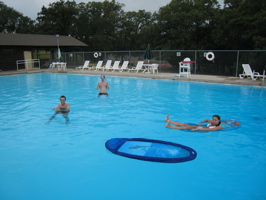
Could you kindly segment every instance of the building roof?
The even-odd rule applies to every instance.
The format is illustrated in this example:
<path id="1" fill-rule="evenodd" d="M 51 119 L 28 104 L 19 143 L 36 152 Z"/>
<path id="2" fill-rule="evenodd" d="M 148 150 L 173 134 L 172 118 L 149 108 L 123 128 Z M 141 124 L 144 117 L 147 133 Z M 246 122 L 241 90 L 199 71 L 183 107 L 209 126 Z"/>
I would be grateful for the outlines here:
<path id="1" fill-rule="evenodd" d="M 48 35 L 28 34 L 22 34 L 4 33 L 0 33 L 0 46 L 57 46 L 57 39 L 56 35 Z M 88 45 L 78 40 L 71 36 L 62 36 L 61 34 L 58 40 L 60 46 L 64 46 L 73 47 L 73 46 L 78 47 L 83 47 L 88 46 Z"/>

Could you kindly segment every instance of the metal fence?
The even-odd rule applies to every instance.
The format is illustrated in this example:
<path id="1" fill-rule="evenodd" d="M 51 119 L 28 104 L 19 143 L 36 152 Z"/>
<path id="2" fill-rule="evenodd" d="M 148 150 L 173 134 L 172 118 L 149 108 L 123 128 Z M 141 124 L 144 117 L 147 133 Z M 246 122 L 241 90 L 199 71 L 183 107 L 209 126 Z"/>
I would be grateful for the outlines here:
<path id="1" fill-rule="evenodd" d="M 159 72 L 179 73 L 179 64 L 184 58 L 188 57 L 196 63 L 192 65 L 191 73 L 194 74 L 217 75 L 224 76 L 237 76 L 243 72 L 242 64 L 250 64 L 252 69 L 261 74 L 266 70 L 266 50 L 214 50 L 210 51 L 204 50 L 153 50 L 153 59 L 148 62 L 151 63 L 159 63 Z M 63 52 L 62 57 L 60 61 L 66 62 L 68 68 L 73 68 L 83 64 L 86 60 L 90 60 L 90 65 L 96 64 L 99 60 L 103 60 L 105 62 L 108 60 L 119 60 L 122 62 L 126 60 L 130 61 L 129 66 L 134 67 L 139 60 L 144 60 L 144 50 L 140 50 L 138 51 L 110 51 L 88 52 Z M 48 67 L 47 63 L 50 63 L 58 60 L 55 55 L 51 55 L 49 60 L 41 60 L 42 66 L 44 67 Z M 214 58 L 212 61 L 212 54 L 210 57 L 206 57 L 206 53 L 213 53 Z M 148 63 L 147 59 L 144 63 Z M 41 58 L 41 55 L 37 56 Z"/>

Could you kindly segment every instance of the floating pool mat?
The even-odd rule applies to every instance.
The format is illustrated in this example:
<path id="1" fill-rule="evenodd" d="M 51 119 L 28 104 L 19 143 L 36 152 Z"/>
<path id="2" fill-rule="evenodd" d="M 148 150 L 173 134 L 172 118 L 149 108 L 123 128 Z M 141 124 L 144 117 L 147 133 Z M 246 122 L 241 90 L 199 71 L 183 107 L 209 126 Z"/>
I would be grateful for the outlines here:
<path id="1" fill-rule="evenodd" d="M 106 148 L 113 153 L 118 155 L 136 159 L 148 161 L 158 162 L 171 163 L 175 163 L 184 162 L 192 160 L 196 158 L 197 154 L 195 150 L 189 147 L 179 144 L 158 140 L 149 139 L 141 138 L 112 138 L 105 143 Z"/>
<path id="2" fill-rule="evenodd" d="M 222 128 L 222 130 L 230 130 L 239 128 L 241 125 L 241 124 L 238 120 L 234 119 L 224 119 L 226 120 L 221 120 L 221 124 L 220 125 Z"/>

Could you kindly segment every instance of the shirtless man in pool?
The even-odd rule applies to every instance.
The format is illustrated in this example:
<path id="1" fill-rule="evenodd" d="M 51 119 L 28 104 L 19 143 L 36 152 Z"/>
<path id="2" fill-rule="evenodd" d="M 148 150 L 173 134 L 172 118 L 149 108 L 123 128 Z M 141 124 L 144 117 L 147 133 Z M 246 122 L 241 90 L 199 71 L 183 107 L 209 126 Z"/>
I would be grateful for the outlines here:
<path id="1" fill-rule="evenodd" d="M 46 122 L 46 124 L 50 122 L 51 120 L 55 118 L 56 115 L 61 113 L 66 120 L 66 124 L 68 124 L 69 121 L 68 114 L 70 111 L 70 105 L 66 103 L 64 102 L 66 102 L 66 98 L 65 96 L 62 96 L 60 97 L 60 101 L 61 103 L 57 105 L 57 107 L 51 109 L 56 111 L 55 112 L 53 116 L 51 117 L 50 118 L 48 122 Z"/>
<path id="2" fill-rule="evenodd" d="M 213 131 L 220 130 L 223 128 L 219 125 L 221 124 L 220 117 L 219 115 L 214 115 L 212 118 L 212 120 L 207 120 L 209 119 L 204 120 L 197 124 L 199 125 L 199 126 L 195 125 L 191 125 L 183 123 L 171 121 L 168 114 L 165 119 L 164 121 L 168 123 L 164 126 L 167 128 L 176 129 L 185 129 L 195 131 Z M 207 126 L 205 127 L 203 127 L 201 126 L 203 122 L 208 122 Z M 169 124 L 173 124 L 177 126 L 172 126 Z"/>
<path id="3" fill-rule="evenodd" d="M 104 95 L 108 95 L 107 90 L 107 89 L 111 89 L 110 88 L 108 84 L 105 80 L 105 75 L 102 74 L 100 77 L 101 78 L 101 82 L 99 82 L 96 88 L 97 90 L 100 89 L 100 94 L 99 92 L 98 96 Z"/>

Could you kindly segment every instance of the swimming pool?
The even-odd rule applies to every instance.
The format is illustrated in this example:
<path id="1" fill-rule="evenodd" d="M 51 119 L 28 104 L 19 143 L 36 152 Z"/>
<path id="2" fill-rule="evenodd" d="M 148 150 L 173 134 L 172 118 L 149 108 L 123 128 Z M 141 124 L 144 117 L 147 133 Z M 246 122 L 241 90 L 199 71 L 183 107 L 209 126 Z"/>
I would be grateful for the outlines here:
<path id="1" fill-rule="evenodd" d="M 266 182 L 266 90 L 258 87 L 225 85 L 144 79 L 117 77 L 107 77 L 110 86 L 109 97 L 97 97 L 98 91 L 94 88 L 100 80 L 98 76 L 41 73 L 0 77 L 0 199 L 23 200 L 56 200 L 91 199 L 100 200 L 111 199 L 124 200 L 139 199 L 174 200 L 178 199 L 195 200 L 215 199 L 240 200 L 262 200 L 266 198 L 265 186 Z M 183 163 L 170 164 L 141 161 L 115 155 L 108 151 L 104 145 L 107 140 L 116 137 L 135 137 L 155 139 L 173 142 L 188 146 L 196 150 L 198 155 L 195 160 Z M 168 112 L 173 120 L 184 122 L 198 122 L 203 119 L 209 118 L 214 114 L 218 114 L 224 119 L 235 118 L 242 122 L 241 128 L 235 130 L 211 132 L 191 132 L 167 129 L 163 120 Z M 65 95 L 71 107 L 71 111 L 69 115 L 70 122 L 67 126 L 63 117 L 58 115 L 50 124 L 44 124 L 54 112 L 50 110 L 58 104 L 60 95 Z"/>

